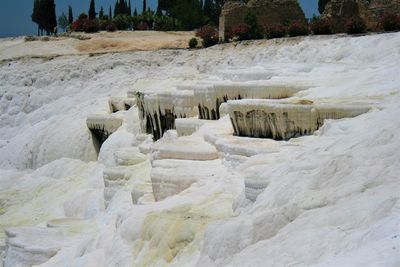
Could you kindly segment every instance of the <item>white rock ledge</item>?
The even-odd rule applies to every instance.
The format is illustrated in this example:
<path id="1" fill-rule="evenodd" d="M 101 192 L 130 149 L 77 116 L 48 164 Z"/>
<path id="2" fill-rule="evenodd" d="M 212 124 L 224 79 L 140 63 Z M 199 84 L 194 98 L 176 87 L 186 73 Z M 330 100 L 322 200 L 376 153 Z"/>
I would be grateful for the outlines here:
<path id="1" fill-rule="evenodd" d="M 43 264 L 56 255 L 63 245 L 66 239 L 60 230 L 53 228 L 25 227 L 20 227 L 16 228 L 9 228 L 5 229 L 6 239 L 5 257 L 3 263 L 4 267 L 25 266 L 30 266 Z"/>
<path id="2" fill-rule="evenodd" d="M 228 82 L 224 84 L 218 84 L 199 87 L 195 92 L 195 98 L 198 103 L 199 113 L 199 118 L 209 120 L 217 120 L 221 118 L 220 105 L 230 100 L 241 99 L 281 99 L 290 97 L 303 90 L 305 90 L 309 87 L 279 83 L 264 82 L 250 82 Z"/>
<path id="3" fill-rule="evenodd" d="M 194 183 L 202 179 L 209 179 L 219 174 L 225 170 L 220 168 L 222 167 L 220 160 L 210 161 L 201 161 L 179 160 L 159 160 L 153 162 L 153 167 L 151 173 L 151 178 L 154 197 L 157 202 L 171 196 L 177 194 L 190 187 Z"/>
<path id="4" fill-rule="evenodd" d="M 132 107 L 136 105 L 136 98 L 118 97 L 111 97 L 108 102 L 110 110 L 113 113 L 115 113 L 119 111 L 126 111 L 130 109 Z"/>
<path id="5" fill-rule="evenodd" d="M 266 100 L 260 100 L 238 100 L 228 101 L 229 114 L 233 125 L 235 135 L 242 136 L 262 138 L 271 138 L 275 140 L 287 140 L 294 137 L 312 134 L 321 127 L 325 119 L 338 119 L 355 117 L 369 111 L 370 107 L 361 105 L 327 104 L 314 104 L 310 101 L 302 101 L 299 103 L 293 103 L 280 101 Z"/>
<path id="6" fill-rule="evenodd" d="M 119 128 L 122 126 L 123 120 L 120 118 L 109 115 L 89 115 L 86 121 L 87 126 L 91 132 L 94 144 L 97 151 L 98 152 L 101 146 L 108 137 L 112 134 Z"/>

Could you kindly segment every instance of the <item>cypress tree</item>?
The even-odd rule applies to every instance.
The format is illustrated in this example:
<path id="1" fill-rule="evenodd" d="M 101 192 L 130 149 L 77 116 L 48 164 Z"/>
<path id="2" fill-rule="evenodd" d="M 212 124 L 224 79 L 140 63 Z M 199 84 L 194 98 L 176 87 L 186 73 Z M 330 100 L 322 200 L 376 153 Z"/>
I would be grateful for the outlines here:
<path id="1" fill-rule="evenodd" d="M 73 22 L 73 15 L 72 8 L 73 7 L 69 6 L 68 14 L 68 18 L 69 24 L 72 24 Z"/>
<path id="2" fill-rule="evenodd" d="M 142 14 L 144 14 L 145 13 L 147 9 L 146 0 L 143 0 L 143 5 Z"/>
<path id="3" fill-rule="evenodd" d="M 41 30 L 45 30 L 48 35 L 54 32 L 56 27 L 57 27 L 57 19 L 55 9 L 55 5 L 54 0 L 40 0 L 39 3 L 40 11 L 38 15 L 40 28 Z"/>
<path id="4" fill-rule="evenodd" d="M 138 15 L 137 9 L 135 7 L 133 14 L 134 17 L 137 17 Z"/>
<path id="5" fill-rule="evenodd" d="M 131 6 L 131 0 L 129 0 L 128 13 L 127 15 L 130 16 L 132 15 Z"/>
<path id="6" fill-rule="evenodd" d="M 104 10 L 102 6 L 101 7 L 99 14 L 99 18 L 102 19 L 104 18 Z"/>
<path id="7" fill-rule="evenodd" d="M 120 5 L 119 0 L 117 0 L 115 4 L 114 11 L 114 18 L 119 14 L 120 10 Z"/>
<path id="8" fill-rule="evenodd" d="M 109 11 L 109 18 L 111 21 L 112 17 L 112 9 L 110 4 Z"/>
<path id="9" fill-rule="evenodd" d="M 96 19 L 96 15 L 95 6 L 94 0 L 91 0 L 88 14 L 89 15 L 89 19 L 92 20 Z"/>
<path id="10" fill-rule="evenodd" d="M 54 31 L 57 26 L 57 18 L 55 9 L 56 9 L 55 1 L 53 0 L 49 0 L 48 7 L 48 17 L 49 15 L 48 24 L 48 31 L 51 32 L 55 33 Z"/>
<path id="11" fill-rule="evenodd" d="M 38 35 L 40 35 L 40 4 L 40 0 L 34 0 L 34 3 L 32 15 L 31 14 L 32 21 L 38 25 Z"/>

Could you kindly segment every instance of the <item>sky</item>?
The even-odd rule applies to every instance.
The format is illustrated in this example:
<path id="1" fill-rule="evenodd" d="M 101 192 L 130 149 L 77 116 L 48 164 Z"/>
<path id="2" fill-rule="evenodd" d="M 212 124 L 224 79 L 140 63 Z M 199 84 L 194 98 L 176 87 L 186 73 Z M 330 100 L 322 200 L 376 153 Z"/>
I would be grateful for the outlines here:
<path id="1" fill-rule="evenodd" d="M 0 37 L 24 35 L 34 35 L 37 30 L 37 26 L 31 20 L 31 16 L 33 5 L 33 0 L 0 0 Z M 90 0 L 55 0 L 57 16 L 61 15 L 64 11 L 67 15 L 68 7 L 70 4 L 73 9 L 74 17 L 83 12 L 88 12 L 89 4 Z M 299 0 L 307 17 L 312 17 L 313 14 L 318 14 L 317 5 L 318 0 Z M 96 8 L 98 12 L 101 6 L 104 6 L 105 11 L 107 15 L 110 4 L 113 8 L 116 0 L 95 0 Z M 142 0 L 131 0 L 132 6 L 140 10 L 142 9 Z M 154 9 L 157 7 L 157 0 L 147 0 L 147 5 Z"/>

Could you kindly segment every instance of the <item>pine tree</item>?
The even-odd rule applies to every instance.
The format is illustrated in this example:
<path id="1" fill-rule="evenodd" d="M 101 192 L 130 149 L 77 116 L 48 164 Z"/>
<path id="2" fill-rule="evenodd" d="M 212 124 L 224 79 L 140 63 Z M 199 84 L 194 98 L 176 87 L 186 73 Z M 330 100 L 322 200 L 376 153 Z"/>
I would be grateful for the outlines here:
<path id="1" fill-rule="evenodd" d="M 91 0 L 88 14 L 89 15 L 89 19 L 92 20 L 96 19 L 95 3 L 94 0 Z"/>
<path id="2" fill-rule="evenodd" d="M 137 9 L 135 7 L 133 14 L 134 17 L 137 17 L 138 15 Z"/>
<path id="3" fill-rule="evenodd" d="M 109 18 L 111 21 L 112 17 L 112 9 L 110 5 L 109 10 Z"/>
<path id="4" fill-rule="evenodd" d="M 68 14 L 68 18 L 69 24 L 72 24 L 74 20 L 73 17 L 72 7 L 70 5 L 69 7 Z"/>
<path id="5" fill-rule="evenodd" d="M 146 12 L 147 8 L 146 0 L 143 0 L 143 5 L 142 14 L 144 14 Z"/>

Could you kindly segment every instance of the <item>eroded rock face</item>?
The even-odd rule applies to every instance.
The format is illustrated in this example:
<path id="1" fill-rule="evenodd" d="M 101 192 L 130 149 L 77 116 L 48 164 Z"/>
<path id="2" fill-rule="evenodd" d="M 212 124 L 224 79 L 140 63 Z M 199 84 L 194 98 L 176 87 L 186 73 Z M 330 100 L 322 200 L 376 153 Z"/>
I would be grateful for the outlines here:
<path id="1" fill-rule="evenodd" d="M 358 17 L 362 19 L 366 22 L 367 29 L 372 30 L 381 30 L 381 25 L 379 24 L 379 20 L 380 16 L 386 12 L 400 14 L 400 0 L 373 0 L 369 1 L 365 0 L 332 0 L 327 3 L 324 12 L 322 16 L 330 18 L 333 20 L 333 24 L 336 32 L 343 32 L 345 29 L 345 24 L 348 19 L 352 17 Z"/>
<path id="2" fill-rule="evenodd" d="M 241 1 L 231 1 L 226 3 L 223 8 L 221 13 L 220 20 L 219 36 L 223 41 L 225 38 L 227 33 L 234 27 L 239 24 L 244 23 L 244 20 L 248 12 L 254 13 L 258 18 L 258 22 L 261 26 L 266 28 L 270 25 L 277 23 L 284 23 L 290 21 L 305 21 L 305 16 L 297 0 L 250 0 L 246 4 Z"/>

